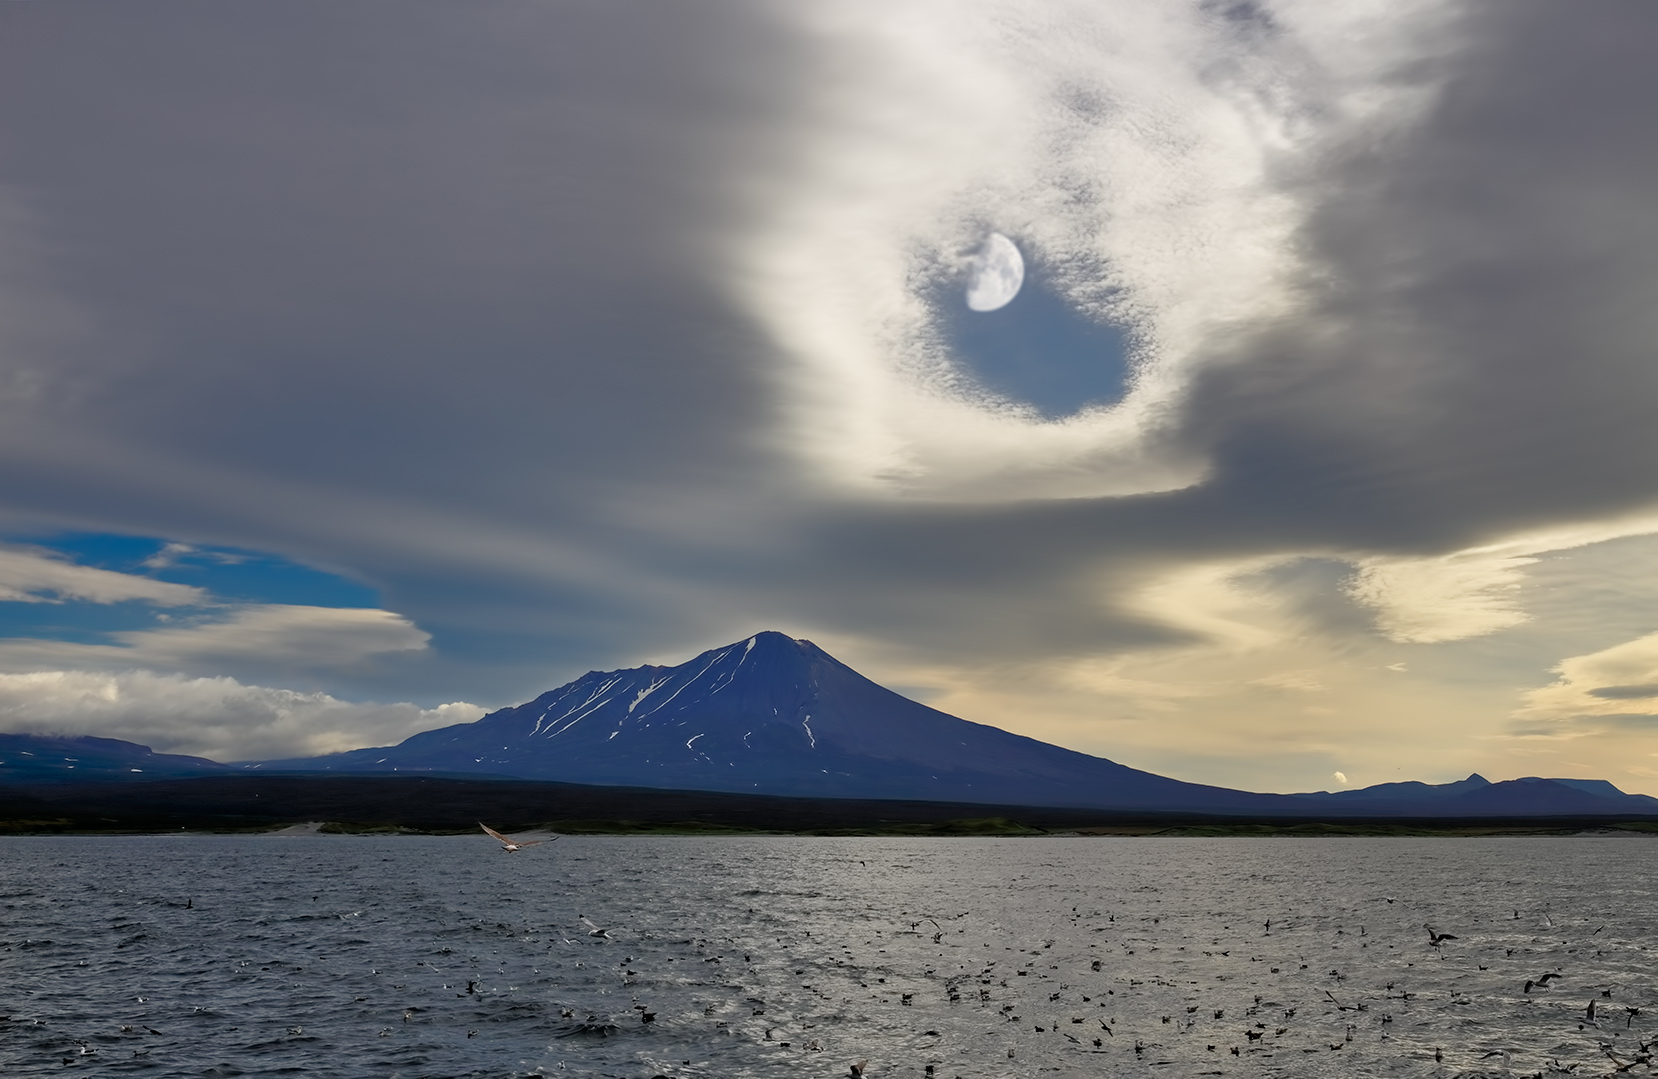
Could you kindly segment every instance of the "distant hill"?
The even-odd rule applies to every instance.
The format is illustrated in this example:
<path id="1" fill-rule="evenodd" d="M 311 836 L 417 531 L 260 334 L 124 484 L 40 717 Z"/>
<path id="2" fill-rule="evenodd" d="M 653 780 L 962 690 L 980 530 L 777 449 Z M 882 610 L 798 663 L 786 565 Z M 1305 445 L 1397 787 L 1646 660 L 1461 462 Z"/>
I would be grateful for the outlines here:
<path id="1" fill-rule="evenodd" d="M 1294 795 L 1312 805 L 1339 810 L 1341 815 L 1479 817 L 1626 814 L 1658 815 L 1658 799 L 1643 795 L 1628 795 L 1605 780 L 1548 779 L 1533 777 L 1493 783 L 1474 773 L 1464 780 L 1438 785 L 1413 782 L 1388 783 L 1355 790 Z"/>
<path id="2" fill-rule="evenodd" d="M 1477 775 L 1450 784 L 1392 783 L 1359 790 L 1288 795 L 1259 794 L 1178 781 L 941 713 L 881 687 L 808 642 L 766 631 L 744 641 L 705 652 L 684 664 L 591 673 L 518 707 L 500 710 L 476 721 L 417 734 L 399 744 L 321 757 L 250 763 L 246 768 L 268 772 L 493 776 L 577 783 L 824 798 L 912 799 L 969 803 L 1274 817 L 1474 817 L 1564 815 L 1658 815 L 1658 799 L 1625 794 L 1606 781 L 1525 779 L 1492 784 Z"/>
<path id="3" fill-rule="evenodd" d="M 149 747 L 119 740 L 96 737 L 59 737 L 22 734 L 0 734 L 0 783 L 22 785 L 58 782 L 134 781 L 144 779 L 168 779 L 236 772 L 234 767 L 198 757 L 153 753 Z"/>

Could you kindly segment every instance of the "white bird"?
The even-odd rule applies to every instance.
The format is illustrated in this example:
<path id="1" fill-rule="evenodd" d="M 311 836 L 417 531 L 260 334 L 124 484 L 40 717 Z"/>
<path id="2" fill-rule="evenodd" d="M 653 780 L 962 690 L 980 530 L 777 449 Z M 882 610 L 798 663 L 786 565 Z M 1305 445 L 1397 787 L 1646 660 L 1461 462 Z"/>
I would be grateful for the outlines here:
<path id="1" fill-rule="evenodd" d="M 505 853 L 513 853 L 530 846 L 542 844 L 548 840 L 517 840 L 501 833 L 480 822 L 479 827 L 491 837 L 502 843 Z M 554 835 L 552 839 L 558 839 Z"/>
<path id="2" fill-rule="evenodd" d="M 580 920 L 589 930 L 588 935 L 591 937 L 604 937 L 608 938 L 608 931 L 596 925 L 584 916 L 580 916 Z"/>

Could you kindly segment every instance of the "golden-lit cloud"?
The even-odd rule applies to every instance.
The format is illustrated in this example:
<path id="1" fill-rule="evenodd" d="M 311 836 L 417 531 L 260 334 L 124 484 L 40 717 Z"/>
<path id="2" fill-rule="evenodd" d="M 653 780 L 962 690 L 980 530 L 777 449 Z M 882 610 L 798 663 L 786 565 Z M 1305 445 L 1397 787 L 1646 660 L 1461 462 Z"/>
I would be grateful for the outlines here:
<path id="1" fill-rule="evenodd" d="M 1658 632 L 1593 653 L 1564 659 L 1555 670 L 1560 676 L 1556 682 L 1526 692 L 1523 707 L 1515 713 L 1518 718 L 1568 721 L 1591 716 L 1658 715 Z"/>

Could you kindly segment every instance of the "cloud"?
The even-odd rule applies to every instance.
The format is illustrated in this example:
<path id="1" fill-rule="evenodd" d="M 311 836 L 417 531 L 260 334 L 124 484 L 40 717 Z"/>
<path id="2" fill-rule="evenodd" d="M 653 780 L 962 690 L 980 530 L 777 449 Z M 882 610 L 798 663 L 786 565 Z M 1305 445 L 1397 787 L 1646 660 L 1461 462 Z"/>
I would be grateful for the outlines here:
<path id="1" fill-rule="evenodd" d="M 1379 630 L 1390 639 L 1403 643 L 1432 643 L 1485 635 L 1523 623 L 1528 617 L 1517 605 L 1516 592 L 1524 580 L 1524 569 L 1535 562 L 1535 558 L 1491 556 L 1475 552 L 1457 552 L 1451 555 L 1422 559 L 1372 558 L 1363 560 L 1349 591 L 1352 597 L 1376 610 Z"/>
<path id="2" fill-rule="evenodd" d="M 821 638 L 876 674 L 947 686 L 940 700 L 989 720 L 1216 780 L 1305 788 L 1349 760 L 1483 771 L 1521 686 L 1539 686 L 1560 656 L 1588 657 L 1649 631 L 1599 580 L 1645 579 L 1630 546 L 1658 502 L 1651 342 L 1658 339 L 1658 221 L 1649 211 L 1658 148 L 1642 137 L 1658 77 L 1643 50 L 1658 17 L 1647 5 L 1398 3 L 824 4 L 450 6 L 416 1 L 381 11 L 301 0 L 275 8 L 156 2 L 88 19 L 72 5 L 22 5 L 1 57 L 13 89 L 0 103 L 0 527 L 119 530 L 195 547 L 269 551 L 366 582 L 389 611 L 351 617 L 251 609 L 93 644 L 11 642 L 0 658 L 10 671 L 144 667 L 274 685 L 309 664 L 306 688 L 392 700 L 522 700 L 586 669 L 682 656 L 770 625 Z M 935 300 L 991 228 L 1019 241 L 1033 273 L 1079 313 L 1125 326 L 1134 345 L 1132 386 L 1122 403 L 1053 422 L 974 390 L 941 330 Z M 42 600 L 161 587 L 33 558 L 10 592 Z M 1582 681 L 1563 667 L 1560 708 L 1629 708 L 1651 673 Z"/>
<path id="3" fill-rule="evenodd" d="M 410 704 L 348 703 L 322 693 L 303 693 L 242 683 L 227 677 L 197 678 L 139 670 L 115 674 L 83 671 L 42 671 L 0 674 L 0 729 L 15 732 L 110 736 L 146 744 L 156 751 L 203 756 L 223 761 L 310 755 L 396 742 L 423 729 L 479 719 L 484 709 L 459 701 L 424 710 Z"/>
<path id="4" fill-rule="evenodd" d="M 1658 698 L 1658 682 L 1639 685 L 1609 686 L 1589 690 L 1590 696 L 1602 699 L 1619 700 L 1637 700 L 1651 698 Z"/>
<path id="5" fill-rule="evenodd" d="M 1297 670 L 1276 672 L 1252 680 L 1249 684 L 1300 693 L 1315 693 L 1324 692 L 1327 688 L 1321 680 L 1318 672 L 1311 670 Z"/>
<path id="6" fill-rule="evenodd" d="M 198 606 L 209 601 L 203 589 L 71 563 L 47 551 L 32 548 L 0 546 L 0 602 L 61 602 L 74 600 L 103 604 L 137 601 L 167 607 Z"/>
<path id="7" fill-rule="evenodd" d="M 224 617 L 206 617 L 160 627 L 109 634 L 118 644 L 98 644 L 26 638 L 0 639 L 0 668 L 16 671 L 42 667 L 106 668 L 113 667 L 155 667 L 190 670 L 251 663 L 274 669 L 349 668 L 377 655 L 424 650 L 430 636 L 404 617 L 393 612 L 369 608 L 333 608 L 272 604 L 235 607 Z"/>
<path id="8" fill-rule="evenodd" d="M 165 543 L 160 550 L 142 561 L 142 565 L 151 569 L 163 569 L 177 565 L 181 560 L 200 559 L 224 565 L 233 565 L 242 563 L 247 560 L 245 556 L 219 551 L 205 551 L 193 545 L 174 541 Z"/>
<path id="9" fill-rule="evenodd" d="M 1301 282 L 1291 314 L 1213 344 L 1225 361 L 1206 366 L 1190 397 L 1191 431 L 1210 429 L 1216 467 L 1205 497 L 1234 510 L 1253 501 L 1273 527 L 1299 539 L 1392 554 L 1438 554 L 1545 527 L 1629 513 L 1650 506 L 1658 488 L 1644 464 L 1658 449 L 1658 437 L 1641 413 L 1651 396 L 1649 344 L 1658 321 L 1650 303 L 1658 231 L 1641 212 L 1640 176 L 1653 166 L 1653 148 L 1615 134 L 1633 124 L 1653 80 L 1622 36 L 1649 28 L 1653 14 L 1632 9 L 1603 24 L 1542 4 L 1522 3 L 1495 9 L 1465 8 L 1414 68 L 1397 76 L 1432 92 L 1430 104 L 1405 123 L 1357 123 L 1321 147 L 1302 176 Z"/>
<path id="10" fill-rule="evenodd" d="M 1242 562 L 1185 566 L 1175 572 L 1153 578 L 1123 605 L 1169 627 L 1232 651 L 1256 650 L 1281 640 L 1280 612 L 1274 609 L 1273 597 L 1250 578 L 1271 567 L 1272 560 L 1248 560 Z"/>
<path id="11" fill-rule="evenodd" d="M 580 666 L 651 624 L 697 622 L 695 591 L 657 559 L 694 560 L 704 546 L 778 527 L 773 507 L 799 503 L 800 484 L 756 434 L 768 410 L 771 344 L 728 294 L 731 244 L 750 185 L 763 186 L 798 128 L 799 58 L 810 49 L 760 4 L 665 12 L 625 4 L 507 9 L 465 18 L 437 3 L 402 10 L 391 38 L 382 19 L 304 0 L 279 17 L 223 8 L 205 16 L 165 2 L 154 20 L 29 17 L 28 38 L 53 46 L 6 51 L 6 68 L 53 105 L 48 111 L 0 109 L 19 140 L 0 149 L 0 182 L 19 212 L 2 214 L 8 341 L 0 370 L 24 391 L 0 396 L 1 526 L 88 528 L 166 537 L 182 544 L 276 552 L 301 563 L 339 568 L 423 609 L 456 636 L 518 635 L 473 655 L 516 658 L 512 679 L 528 691 L 550 660 Z M 503 676 L 458 664 L 433 675 L 486 687 Z M 108 114 L 108 93 L 131 88 L 124 120 Z"/>
<path id="12" fill-rule="evenodd" d="M 1555 683 L 1526 692 L 1523 706 L 1515 714 L 1518 719 L 1568 721 L 1586 717 L 1658 714 L 1658 633 L 1652 633 L 1596 652 L 1564 659 L 1554 670 L 1561 676 Z"/>
<path id="13" fill-rule="evenodd" d="M 1248 37 L 1195 5 L 1054 3 L 1040 8 L 971 4 L 941 8 L 846 3 L 794 9 L 795 19 L 827 55 L 810 104 L 819 131 L 740 239 L 741 297 L 776 336 L 784 361 L 780 442 L 817 473 L 861 493 L 961 499 L 1119 494 L 1186 487 L 1201 477 L 1204 462 L 1167 438 L 1165 414 L 1206 336 L 1220 326 L 1280 308 L 1296 209 L 1269 180 L 1274 152 L 1311 136 L 1310 111 L 1283 80 L 1275 60 L 1305 68 L 1311 59 L 1285 36 Z M 991 228 L 1012 235 L 1077 312 L 1127 327 L 1136 345 L 1137 371 L 1127 398 L 1118 406 L 1052 422 L 978 393 L 945 344 L 934 292 L 963 278 L 973 251 Z"/>
<path id="14" fill-rule="evenodd" d="M 1658 517 L 1643 509 L 1634 513 L 1581 521 L 1512 534 L 1501 541 L 1430 557 L 1373 556 L 1357 560 L 1355 576 L 1347 588 L 1349 596 L 1374 610 L 1380 631 L 1390 639 L 1404 643 L 1433 643 L 1481 636 L 1523 624 L 1532 617 L 1522 608 L 1522 590 L 1528 579 L 1527 570 L 1543 557 L 1617 540 L 1658 534 Z"/>

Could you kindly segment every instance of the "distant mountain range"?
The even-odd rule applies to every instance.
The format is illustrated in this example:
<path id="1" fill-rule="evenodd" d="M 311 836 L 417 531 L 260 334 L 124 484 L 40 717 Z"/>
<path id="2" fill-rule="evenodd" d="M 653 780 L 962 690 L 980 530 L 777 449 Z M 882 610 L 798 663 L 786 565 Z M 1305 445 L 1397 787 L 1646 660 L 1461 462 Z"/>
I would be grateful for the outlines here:
<path id="1" fill-rule="evenodd" d="M 235 767 L 198 757 L 154 753 L 148 747 L 120 740 L 96 737 L 67 737 L 0 733 L 0 784 L 28 785 L 37 783 L 119 781 L 150 779 L 175 779 L 237 772 Z"/>
<path id="2" fill-rule="evenodd" d="M 105 739 L 0 735 L 0 783 L 167 778 L 233 773 L 409 775 L 542 780 L 568 783 L 823 798 L 879 799 L 1260 817 L 1461 817 L 1658 815 L 1658 798 L 1623 793 L 1606 781 L 1531 778 L 1491 784 L 1478 775 L 1448 784 L 1392 783 L 1357 790 L 1286 795 L 1260 794 L 1178 781 L 945 714 L 879 686 L 806 641 L 769 631 L 671 667 L 653 666 L 587 674 L 524 705 L 493 712 L 479 720 L 417 734 L 399 744 L 319 757 L 224 765 L 198 758 L 151 753 L 146 747 Z"/>

